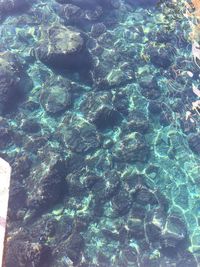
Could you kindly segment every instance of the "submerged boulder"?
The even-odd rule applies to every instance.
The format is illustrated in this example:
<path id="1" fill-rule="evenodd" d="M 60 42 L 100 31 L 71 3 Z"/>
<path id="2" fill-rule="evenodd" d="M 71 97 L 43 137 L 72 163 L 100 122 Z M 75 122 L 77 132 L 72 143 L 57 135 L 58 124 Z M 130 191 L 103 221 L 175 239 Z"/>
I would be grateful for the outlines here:
<path id="1" fill-rule="evenodd" d="M 191 150 L 196 154 L 200 155 L 200 134 L 198 133 L 194 133 L 196 134 L 190 134 L 188 138 L 188 143 Z"/>
<path id="2" fill-rule="evenodd" d="M 95 124 L 97 128 L 102 130 L 104 129 L 111 128 L 118 124 L 122 118 L 122 117 L 121 113 L 117 111 L 112 102 L 112 94 L 109 92 L 105 92 L 101 93 L 97 92 L 96 92 L 89 93 L 83 101 L 81 105 L 81 109 L 91 123 Z"/>
<path id="3" fill-rule="evenodd" d="M 4 53 L 0 53 L 0 114 L 6 113 L 7 112 L 13 108 L 25 94 L 29 89 L 31 85 L 31 82 L 25 71 L 19 61 L 15 55 L 10 53 L 11 52 L 6 52 Z"/>
<path id="4" fill-rule="evenodd" d="M 44 29 L 41 34 L 41 39 L 35 51 L 35 56 L 45 64 L 55 69 L 67 69 L 71 71 L 76 70 L 81 70 L 84 66 L 84 70 L 90 68 L 91 61 L 90 56 L 86 48 L 85 43 L 85 37 L 81 32 L 76 29 L 70 27 L 65 27 L 60 25 L 54 26 Z"/>
<path id="5" fill-rule="evenodd" d="M 76 114 L 70 113 L 68 113 L 64 118 L 59 127 L 57 133 L 57 135 L 60 141 L 68 148 L 73 152 L 80 153 L 85 153 L 90 152 L 100 147 L 100 137 L 96 130 L 95 126 L 90 123 L 84 118 L 83 117 Z"/>
<path id="6" fill-rule="evenodd" d="M 114 156 L 116 159 L 118 161 L 130 163 L 135 162 L 145 162 L 148 160 L 149 156 L 149 148 L 145 140 L 144 136 L 136 132 L 132 133 L 124 136 L 121 141 L 117 144 L 116 145 L 113 152 Z"/>
<path id="7" fill-rule="evenodd" d="M 71 106 L 72 99 L 71 94 L 71 84 L 68 79 L 61 78 L 59 75 L 58 77 L 54 77 L 49 80 L 46 81 L 43 86 L 40 95 L 40 102 L 44 109 L 49 113 L 54 114 L 63 111 L 67 109 Z"/>
<path id="8" fill-rule="evenodd" d="M 28 179 L 27 177 L 27 187 L 30 191 L 27 200 L 27 205 L 29 209 L 34 211 L 39 212 L 45 209 L 58 202 L 62 197 L 66 186 L 64 178 L 65 174 L 65 168 L 64 164 L 59 155 L 53 152 L 49 152 L 46 158 L 46 161 L 41 164 L 36 166 L 35 170 L 33 170 L 33 175 Z"/>

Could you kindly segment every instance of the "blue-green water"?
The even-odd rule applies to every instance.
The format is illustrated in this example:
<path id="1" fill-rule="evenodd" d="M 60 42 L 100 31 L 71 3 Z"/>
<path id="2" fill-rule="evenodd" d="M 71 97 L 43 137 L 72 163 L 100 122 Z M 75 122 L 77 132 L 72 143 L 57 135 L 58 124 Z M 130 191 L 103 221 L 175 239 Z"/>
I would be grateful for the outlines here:
<path id="1" fill-rule="evenodd" d="M 187 267 L 200 266 L 200 125 L 199 108 L 194 109 L 192 103 L 199 100 L 193 89 L 199 87 L 199 67 L 193 62 L 189 22 L 184 15 L 184 0 L 176 4 L 172 1 L 94 0 L 37 0 L 31 2 L 20 0 L 7 1 L 1 0 L 0 5 L 1 22 L 0 27 L 1 38 L 0 43 L 0 155 L 12 165 L 12 176 L 10 192 L 5 258 L 4 263 L 5 267 L 130 267 Z"/>

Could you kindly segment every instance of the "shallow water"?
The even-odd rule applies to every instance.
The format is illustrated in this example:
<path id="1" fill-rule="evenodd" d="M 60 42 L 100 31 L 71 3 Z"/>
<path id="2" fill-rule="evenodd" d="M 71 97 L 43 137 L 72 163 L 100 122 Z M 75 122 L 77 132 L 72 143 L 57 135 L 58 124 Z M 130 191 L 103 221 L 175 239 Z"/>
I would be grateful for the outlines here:
<path id="1" fill-rule="evenodd" d="M 194 109 L 192 103 L 198 101 L 198 96 L 194 92 L 194 87 L 198 89 L 200 72 L 192 57 L 192 44 L 189 37 L 191 29 L 188 20 L 184 15 L 183 0 L 178 4 L 168 1 L 99 0 L 56 0 L 45 1 L 39 0 L 30 2 L 15 0 L 10 4 L 3 0 L 0 3 L 1 23 L 0 60 L 0 155 L 12 165 L 12 175 L 9 204 L 5 258 L 4 265 L 8 267 L 36 266 L 41 267 L 87 266 L 96 267 L 154 267 L 178 266 L 191 267 L 200 265 L 200 171 L 200 140 L 199 129 L 200 123 L 199 108 Z"/>

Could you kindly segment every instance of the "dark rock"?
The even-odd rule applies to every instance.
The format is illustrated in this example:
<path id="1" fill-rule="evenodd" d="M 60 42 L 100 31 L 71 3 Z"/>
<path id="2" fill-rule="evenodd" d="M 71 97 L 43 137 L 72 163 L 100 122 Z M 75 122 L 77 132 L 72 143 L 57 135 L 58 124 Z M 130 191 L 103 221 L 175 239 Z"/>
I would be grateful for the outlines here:
<path id="1" fill-rule="evenodd" d="M 28 140 L 24 146 L 25 150 L 26 150 L 34 154 L 37 154 L 39 150 L 40 149 L 45 146 L 48 140 L 46 137 L 40 136 L 34 136 L 36 137 L 31 136 Z"/>
<path id="2" fill-rule="evenodd" d="M 13 134 L 11 129 L 9 125 L 6 120 L 1 117 L 0 118 L 0 149 L 4 149 L 10 146 L 11 144 L 12 146 L 13 140 Z"/>
<path id="3" fill-rule="evenodd" d="M 193 121 L 189 120 L 191 119 L 186 120 L 185 115 L 183 119 L 182 117 L 180 121 L 180 125 L 181 127 L 183 132 L 188 135 L 189 134 L 191 133 L 195 133 L 197 129 L 197 122 Z"/>
<path id="4" fill-rule="evenodd" d="M 48 156 L 44 165 L 35 166 L 35 170 L 33 172 L 33 177 L 27 181 L 27 186 L 31 191 L 28 196 L 27 201 L 27 206 L 31 209 L 38 211 L 42 211 L 42 210 L 47 208 L 54 204 L 58 203 L 62 198 L 63 194 L 66 190 L 66 184 L 64 180 L 65 171 L 65 167 L 62 161 L 59 156 L 54 153 L 49 154 L 50 159 Z"/>
<path id="5" fill-rule="evenodd" d="M 67 148 L 68 147 L 72 152 L 81 153 L 86 153 L 93 150 L 97 149 L 100 145 L 100 137 L 96 130 L 95 126 L 94 126 L 81 117 L 76 114 L 67 114 L 61 123 L 58 130 L 58 135 L 61 140 Z"/>
<path id="6" fill-rule="evenodd" d="M 188 137 L 188 143 L 190 148 L 195 154 L 200 155 L 200 134 L 198 133 L 194 134 L 190 134 Z"/>
<path id="7" fill-rule="evenodd" d="M 59 243 L 58 248 L 58 253 L 57 257 L 61 258 L 63 256 L 68 256 L 71 261 L 72 261 L 74 265 L 78 264 L 78 263 L 81 259 L 81 252 L 83 251 L 84 247 L 84 240 L 82 236 L 78 233 L 73 233 L 64 241 Z"/>
<path id="8" fill-rule="evenodd" d="M 106 174 L 105 173 L 105 178 L 96 176 L 97 177 L 93 176 L 93 181 L 91 181 L 91 177 L 89 182 L 87 179 L 87 183 L 90 182 L 91 190 L 93 192 L 94 196 L 94 198 L 97 204 L 108 201 L 108 200 L 118 192 L 120 185 L 120 181 L 118 176 L 114 171 Z"/>
<path id="9" fill-rule="evenodd" d="M 157 209 L 148 213 L 148 216 L 145 225 L 147 241 L 150 243 L 155 242 L 159 242 L 161 238 L 162 231 L 164 228 L 166 220 L 166 214 L 161 210 Z"/>
<path id="10" fill-rule="evenodd" d="M 39 122 L 38 123 L 36 119 L 28 119 L 24 121 L 21 127 L 22 130 L 27 133 L 35 133 L 39 132 L 41 128 Z"/>
<path id="11" fill-rule="evenodd" d="M 85 160 L 83 156 L 75 153 L 71 153 L 70 157 L 67 159 L 66 164 L 67 173 L 79 172 L 81 169 L 85 168 Z"/>
<path id="12" fill-rule="evenodd" d="M 128 122 L 128 126 L 130 130 L 135 132 L 139 132 L 143 134 L 147 132 L 149 128 L 149 123 L 147 119 L 143 113 L 139 111 L 136 110 L 129 113 L 127 120 Z"/>
<path id="13" fill-rule="evenodd" d="M 140 204 L 142 205 L 146 205 L 148 204 L 153 205 L 158 204 L 157 200 L 155 196 L 152 191 L 146 188 L 140 188 L 142 189 L 138 189 L 136 193 L 135 193 L 133 197 L 134 201 L 135 201 Z"/>
<path id="14" fill-rule="evenodd" d="M 130 213 L 130 216 L 134 218 L 139 218 L 137 219 L 143 220 L 145 218 L 146 214 L 146 210 L 144 206 L 142 206 L 139 204 L 135 202 L 133 202 Z"/>
<path id="15" fill-rule="evenodd" d="M 119 234 L 115 232 L 108 229 L 102 229 L 101 231 L 103 235 L 104 235 L 107 240 L 111 240 L 118 241 L 119 239 Z"/>
<path id="16" fill-rule="evenodd" d="M 20 155 L 19 157 L 15 157 L 14 161 L 11 163 L 12 171 L 11 175 L 12 179 L 13 180 L 22 181 L 22 180 L 27 178 L 30 172 L 30 170 L 32 163 L 31 159 L 26 155 Z"/>
<path id="17" fill-rule="evenodd" d="M 30 111 L 34 111 L 40 108 L 40 104 L 31 100 L 30 100 L 26 102 L 25 102 L 23 106 L 24 108 Z"/>
<path id="18" fill-rule="evenodd" d="M 87 29 L 90 24 L 97 20 L 102 16 L 103 10 L 101 6 L 97 6 L 93 9 L 88 9 L 85 7 L 84 9 L 79 7 L 79 6 L 71 4 L 67 4 L 62 6 L 57 7 L 57 9 L 56 11 L 60 17 L 64 20 L 66 25 L 75 26 L 84 30 L 85 29 Z"/>
<path id="19" fill-rule="evenodd" d="M 133 239 L 139 240 L 145 238 L 144 224 L 143 221 L 137 218 L 130 218 L 127 223 L 127 226 L 129 230 L 128 232 L 128 236 L 130 239 L 135 238 Z"/>
<path id="20" fill-rule="evenodd" d="M 187 237 L 187 228 L 185 223 L 183 219 L 179 216 L 175 214 L 174 216 L 173 214 L 169 216 L 168 215 L 164 229 L 162 232 L 161 238 L 161 242 L 163 249 L 168 249 L 170 248 L 174 250 L 174 249 L 178 249 L 180 245 L 180 243 L 185 241 Z"/>
<path id="21" fill-rule="evenodd" d="M 1 0 L 0 5 L 0 15 L 4 17 L 10 15 L 22 12 L 30 6 L 30 1 L 24 0 L 15 0 L 9 1 L 5 0 Z"/>
<path id="22" fill-rule="evenodd" d="M 42 36 L 38 45 L 35 51 L 36 57 L 40 59 L 43 63 L 53 68 L 58 69 L 67 69 L 71 71 L 77 70 L 75 71 L 81 70 L 84 66 L 84 69 L 89 69 L 91 61 L 90 56 L 86 49 L 85 44 L 85 38 L 81 32 L 72 28 L 68 27 L 64 27 L 60 25 L 47 28 L 42 31 Z"/>
<path id="23" fill-rule="evenodd" d="M 7 267 L 11 267 L 16 266 L 14 267 L 29 266 L 33 266 L 37 267 L 41 266 L 45 263 L 48 263 L 51 256 L 51 253 L 49 247 L 40 244 L 35 242 L 35 243 L 28 241 L 20 240 L 16 240 L 11 238 L 11 239 L 8 243 L 6 251 L 6 263 L 5 263 Z"/>
<path id="24" fill-rule="evenodd" d="M 123 91 L 120 89 L 121 90 L 116 90 L 113 97 L 113 104 L 116 110 L 118 111 L 125 116 L 129 115 L 128 114 L 129 98 L 125 91 Z"/>
<path id="25" fill-rule="evenodd" d="M 156 49 L 158 50 L 154 49 L 151 49 L 149 53 L 150 55 L 150 61 L 157 67 L 166 69 L 172 64 L 171 53 L 170 54 L 168 50 L 160 49 L 161 50 Z"/>
<path id="26" fill-rule="evenodd" d="M 91 30 L 91 36 L 93 37 L 97 37 L 99 36 L 106 31 L 106 26 L 102 23 L 95 23 L 97 24 L 93 24 Z"/>
<path id="27" fill-rule="evenodd" d="M 137 6 L 139 6 L 149 8 L 151 6 L 155 6 L 158 1 L 159 0 L 148 0 L 148 2 L 144 0 L 134 1 L 136 0 L 126 0 L 127 3 L 136 7 Z"/>
<path id="28" fill-rule="evenodd" d="M 132 247 L 128 246 L 124 248 L 120 251 L 119 262 L 118 261 L 117 266 L 124 267 L 129 266 L 136 267 L 140 266 L 138 264 L 138 258 L 136 249 Z"/>
<path id="29" fill-rule="evenodd" d="M 19 62 L 15 55 L 14 55 L 9 52 L 5 52 L 7 53 L 1 53 L 0 58 L 0 114 L 3 114 L 9 111 L 13 110 L 13 109 L 18 103 L 20 99 L 24 97 L 26 92 L 29 90 L 32 85 L 27 75 L 23 69 L 22 65 Z"/>
<path id="30" fill-rule="evenodd" d="M 191 267 L 198 267 L 198 263 L 195 257 L 191 252 L 187 251 L 181 251 L 180 259 L 178 261 L 176 265 L 178 267 L 186 266 Z"/>
<path id="31" fill-rule="evenodd" d="M 132 201 L 127 191 L 125 190 L 120 190 L 112 199 L 112 206 L 115 213 L 116 211 L 116 214 L 122 216 L 128 213 L 131 207 Z"/>
<path id="32" fill-rule="evenodd" d="M 81 172 L 80 172 L 76 171 L 78 172 L 68 174 L 65 179 L 67 183 L 68 191 L 69 196 L 74 196 L 78 197 L 83 195 L 85 193 L 85 189 L 84 184 L 80 181 L 81 179 Z"/>
<path id="33" fill-rule="evenodd" d="M 141 88 L 141 91 L 142 95 L 146 97 L 147 99 L 154 100 L 160 97 L 161 94 L 160 89 L 155 78 L 151 78 L 153 77 L 149 75 L 150 76 L 145 76 L 144 78 L 140 79 L 139 84 Z"/>
<path id="34" fill-rule="evenodd" d="M 144 137 L 140 134 L 136 132 L 124 136 L 120 142 L 114 146 L 113 153 L 117 161 L 124 162 L 132 163 L 133 162 L 145 162 L 148 160 L 149 156 L 149 148 L 146 142 Z"/>
<path id="35" fill-rule="evenodd" d="M 45 110 L 50 113 L 54 114 L 66 110 L 70 108 L 72 103 L 71 84 L 67 79 L 62 78 L 59 76 L 50 79 L 45 82 L 42 88 L 40 95 L 40 102 Z"/>
<path id="36" fill-rule="evenodd" d="M 95 124 L 97 128 L 103 130 L 107 128 L 111 128 L 118 124 L 122 118 L 120 113 L 115 109 L 112 103 L 112 96 L 111 94 L 107 92 L 102 93 L 96 92 L 98 93 L 92 93 L 88 94 L 86 98 L 81 104 L 81 108 L 87 117 L 89 121 L 90 121 Z"/>
<path id="37" fill-rule="evenodd" d="M 161 125 L 166 126 L 170 125 L 171 122 L 172 124 L 173 117 L 172 113 L 168 110 L 164 110 L 163 108 L 163 110 L 160 114 L 160 116 L 159 121 Z"/>
<path id="38" fill-rule="evenodd" d="M 16 215 L 19 209 L 24 207 L 26 204 L 26 191 L 24 187 L 21 183 L 17 181 L 11 180 L 10 188 L 9 199 L 9 215 L 10 213 L 9 219 L 13 221 L 14 220 L 16 219 Z"/>
<path id="39" fill-rule="evenodd" d="M 86 187 L 90 190 L 92 190 L 92 189 L 95 185 L 97 183 L 101 182 L 102 178 L 101 177 L 91 173 L 92 174 L 87 175 L 85 178 L 85 183 Z"/>
<path id="40" fill-rule="evenodd" d="M 79 7 L 84 9 L 85 8 L 94 9 L 100 2 L 100 0 L 56 0 L 58 3 L 63 4 L 71 4 L 79 6 Z"/>
<path id="41" fill-rule="evenodd" d="M 162 110 L 162 104 L 160 102 L 156 101 L 149 101 L 148 109 L 151 114 L 155 115 L 159 115 Z"/>

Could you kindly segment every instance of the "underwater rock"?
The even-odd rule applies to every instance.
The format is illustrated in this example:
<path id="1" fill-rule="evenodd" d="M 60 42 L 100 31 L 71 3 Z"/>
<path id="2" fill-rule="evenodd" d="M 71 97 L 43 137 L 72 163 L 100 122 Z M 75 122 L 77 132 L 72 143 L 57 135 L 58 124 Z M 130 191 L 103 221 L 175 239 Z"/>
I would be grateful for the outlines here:
<path id="1" fill-rule="evenodd" d="M 63 4 L 70 4 L 75 5 L 79 7 L 84 10 L 85 9 L 95 10 L 97 7 L 101 6 L 106 9 L 107 8 L 119 8 L 120 4 L 119 0 L 56 0 L 58 3 Z"/>
<path id="2" fill-rule="evenodd" d="M 19 209 L 24 207 L 26 202 L 26 190 L 25 188 L 19 181 L 15 180 L 11 180 L 9 198 L 9 211 L 8 209 L 9 219 L 13 221 L 16 219 L 16 216 Z"/>
<path id="3" fill-rule="evenodd" d="M 112 198 L 111 203 L 112 201 L 112 207 L 114 211 L 117 215 L 122 216 L 128 213 L 130 209 L 132 204 L 132 200 L 130 196 L 129 195 L 128 191 L 122 189 Z"/>
<path id="4" fill-rule="evenodd" d="M 102 8 L 99 6 L 98 5 L 95 9 L 89 10 L 91 9 L 83 9 L 75 5 L 70 4 L 66 4 L 57 8 L 57 11 L 60 17 L 64 19 L 65 23 L 66 24 L 72 26 L 77 26 L 78 28 L 82 28 L 86 27 L 87 24 L 98 20 L 101 16 L 103 12 Z"/>
<path id="5" fill-rule="evenodd" d="M 194 134 L 190 134 L 188 137 L 188 143 L 191 150 L 196 154 L 200 155 L 200 134 L 198 133 Z"/>
<path id="6" fill-rule="evenodd" d="M 197 129 L 197 122 L 189 120 L 186 119 L 185 116 L 182 119 L 181 117 L 180 124 L 181 128 L 184 133 L 188 135 L 191 133 L 195 133 Z"/>
<path id="7" fill-rule="evenodd" d="M 144 225 L 143 220 L 142 220 L 138 218 L 130 217 L 130 218 L 127 223 L 128 233 L 128 238 L 130 239 L 135 238 L 133 239 L 140 240 L 145 238 L 145 236 Z"/>
<path id="8" fill-rule="evenodd" d="M 86 177 L 86 183 L 89 189 L 90 189 L 94 196 L 94 198 L 97 204 L 106 202 L 107 201 L 111 199 L 118 191 L 120 187 L 120 180 L 118 174 L 113 171 L 109 172 L 105 174 L 105 177 L 100 177 L 93 175 Z"/>
<path id="9" fill-rule="evenodd" d="M 160 209 L 155 209 L 157 210 L 153 210 L 147 214 L 146 213 L 147 219 L 145 225 L 147 242 L 150 243 L 156 242 L 160 242 L 162 231 L 164 228 L 166 220 L 166 214 Z"/>
<path id="10" fill-rule="evenodd" d="M 121 249 L 117 258 L 116 266 L 125 267 L 137 267 L 139 266 L 138 261 L 138 254 L 136 248 L 131 246 L 126 245 L 125 247 Z"/>
<path id="11" fill-rule="evenodd" d="M 42 89 L 40 95 L 40 102 L 44 109 L 49 113 L 55 114 L 68 109 L 70 108 L 72 103 L 71 84 L 67 79 L 62 78 L 59 76 L 51 78 L 50 79 L 46 81 L 42 87 Z"/>
<path id="12" fill-rule="evenodd" d="M 147 0 L 149 1 L 143 0 L 124 0 L 129 4 L 135 6 L 147 7 L 147 8 L 151 6 L 155 6 L 158 2 L 160 0 Z"/>
<path id="13" fill-rule="evenodd" d="M 148 131 L 149 127 L 149 123 L 145 115 L 140 111 L 135 110 L 130 112 L 127 119 L 128 123 L 128 126 L 130 130 L 135 132 L 139 132 L 143 134 L 144 134 Z"/>
<path id="14" fill-rule="evenodd" d="M 6 0 L 1 0 L 0 3 L 0 16 L 4 18 L 6 16 L 10 15 L 14 13 L 21 12 L 25 9 L 29 7 L 30 3 L 30 1 L 24 0 L 14 0 L 10 1 Z"/>
<path id="15" fill-rule="evenodd" d="M 135 192 L 139 189 L 144 188 L 148 188 L 146 180 L 146 177 L 145 176 L 141 174 L 135 173 L 136 174 L 129 175 L 124 177 L 123 182 L 125 183 L 126 187 L 131 194 Z"/>
<path id="16" fill-rule="evenodd" d="M 164 127 L 170 125 L 170 124 L 173 120 L 172 114 L 169 109 L 168 111 L 165 107 L 165 109 L 163 108 L 161 113 L 159 115 L 159 120 L 160 124 L 164 126 Z"/>
<path id="17" fill-rule="evenodd" d="M 89 123 L 86 119 L 81 116 L 72 113 L 68 113 L 64 118 L 60 125 L 59 126 L 58 131 L 57 133 L 58 137 L 63 144 L 73 152 L 80 153 L 85 153 L 90 152 L 96 149 L 100 146 L 100 136 L 96 130 L 95 126 Z"/>
<path id="18" fill-rule="evenodd" d="M 150 75 L 147 75 L 139 80 L 139 84 L 141 88 L 141 92 L 143 96 L 147 98 L 147 99 L 154 100 L 160 97 L 161 94 L 160 89 L 155 78 Z"/>
<path id="19" fill-rule="evenodd" d="M 43 136 L 31 135 L 32 136 L 28 136 L 28 138 L 25 144 L 24 143 L 24 147 L 25 151 L 32 152 L 30 153 L 37 154 L 40 149 L 46 145 L 48 141 L 48 137 L 47 136 Z"/>
<path id="20" fill-rule="evenodd" d="M 22 181 L 23 179 L 27 178 L 30 172 L 31 167 L 32 163 L 32 162 L 29 156 L 27 155 L 19 155 L 18 157 L 17 155 L 11 164 L 12 170 L 11 176 L 12 180 Z"/>
<path id="21" fill-rule="evenodd" d="M 55 258 L 61 259 L 63 257 L 67 257 L 72 261 L 74 266 L 78 264 L 81 259 L 81 255 L 84 248 L 84 243 L 85 243 L 83 238 L 82 235 L 76 232 L 74 232 L 65 240 L 61 242 L 58 243 L 58 247 L 55 248 L 56 253 Z"/>
<path id="22" fill-rule="evenodd" d="M 9 125 L 6 120 L 1 117 L 0 118 L 0 149 L 4 149 L 10 146 L 13 142 L 13 134 L 11 129 Z"/>
<path id="23" fill-rule="evenodd" d="M 29 133 L 36 133 L 40 131 L 41 129 L 41 127 L 39 123 L 36 119 L 28 119 L 26 120 L 22 123 L 21 128 L 24 132 Z"/>
<path id="24" fill-rule="evenodd" d="M 58 3 L 63 4 L 71 4 L 79 6 L 79 7 L 85 9 L 83 8 L 88 8 L 93 9 L 102 1 L 98 0 L 56 0 Z"/>
<path id="25" fill-rule="evenodd" d="M 161 244 L 164 250 L 165 249 L 170 249 L 168 248 L 175 249 L 175 248 L 178 249 L 179 247 L 181 242 L 185 241 L 187 237 L 187 228 L 183 219 L 179 216 L 175 214 L 170 214 L 167 218 L 164 229 L 163 229 L 161 237 Z"/>
<path id="26" fill-rule="evenodd" d="M 13 53 L 12 55 L 9 51 L 4 53 L 0 53 L 0 114 L 3 114 L 13 109 L 13 105 L 15 107 L 19 101 L 26 93 L 30 88 L 32 85 L 29 78 L 25 72 L 22 66 L 19 61 Z"/>
<path id="27" fill-rule="evenodd" d="M 148 160 L 149 156 L 149 148 L 145 140 L 144 136 L 143 136 L 139 133 L 135 132 L 124 136 L 121 141 L 118 142 L 115 146 L 113 153 L 114 156 L 117 161 L 130 163 L 137 162 L 145 162 Z"/>
<path id="28" fill-rule="evenodd" d="M 41 211 L 60 201 L 62 199 L 64 191 L 66 190 L 66 183 L 64 179 L 65 173 L 65 168 L 64 164 L 58 155 L 54 153 L 49 153 L 45 163 L 35 167 L 33 174 L 27 181 L 26 186 L 31 190 L 28 195 L 27 201 L 27 205 L 29 209 L 37 211 Z"/>
<path id="29" fill-rule="evenodd" d="M 69 196 L 79 197 L 83 195 L 85 192 L 85 188 L 84 184 L 80 181 L 81 179 L 81 174 L 83 173 L 76 171 L 78 172 L 68 174 L 65 179 L 66 183 L 67 183 L 68 193 Z"/>
<path id="30" fill-rule="evenodd" d="M 85 46 L 85 37 L 81 32 L 76 29 L 62 26 L 63 25 L 53 26 L 48 28 L 44 28 L 41 34 L 41 38 L 35 51 L 35 56 L 45 64 L 53 68 L 58 70 L 67 69 L 70 71 L 77 71 L 83 68 L 86 70 L 90 68 L 91 64 L 91 59 L 89 54 Z"/>
<path id="31" fill-rule="evenodd" d="M 85 98 L 81 104 L 81 108 L 85 114 L 87 118 L 91 123 L 95 124 L 98 129 L 102 129 L 111 128 L 118 124 L 122 118 L 121 114 L 116 110 L 112 103 L 112 94 L 109 92 L 99 92 L 95 93 L 88 93 L 87 97 Z"/>
<path id="32" fill-rule="evenodd" d="M 152 100 L 153 101 L 149 101 L 148 109 L 151 114 L 154 115 L 159 115 L 162 110 L 162 104 L 161 102 Z"/>
<path id="33" fill-rule="evenodd" d="M 167 50 L 162 49 L 158 50 L 160 49 L 151 49 L 149 53 L 150 57 L 151 64 L 152 63 L 157 67 L 166 69 L 172 64 L 171 53 L 166 49 Z"/>
<path id="34" fill-rule="evenodd" d="M 5 263 L 7 267 L 12 267 L 33 266 L 37 267 L 41 266 L 45 263 L 49 262 L 48 258 L 49 259 L 51 255 L 50 249 L 49 247 L 45 245 L 41 245 L 40 243 L 27 241 L 23 240 L 15 240 L 15 238 L 11 238 L 11 239 L 8 243 L 8 245 L 6 251 L 6 263 Z"/>
<path id="35" fill-rule="evenodd" d="M 91 36 L 95 38 L 98 37 L 106 31 L 106 27 L 104 23 L 96 23 L 92 25 L 91 30 Z"/>

